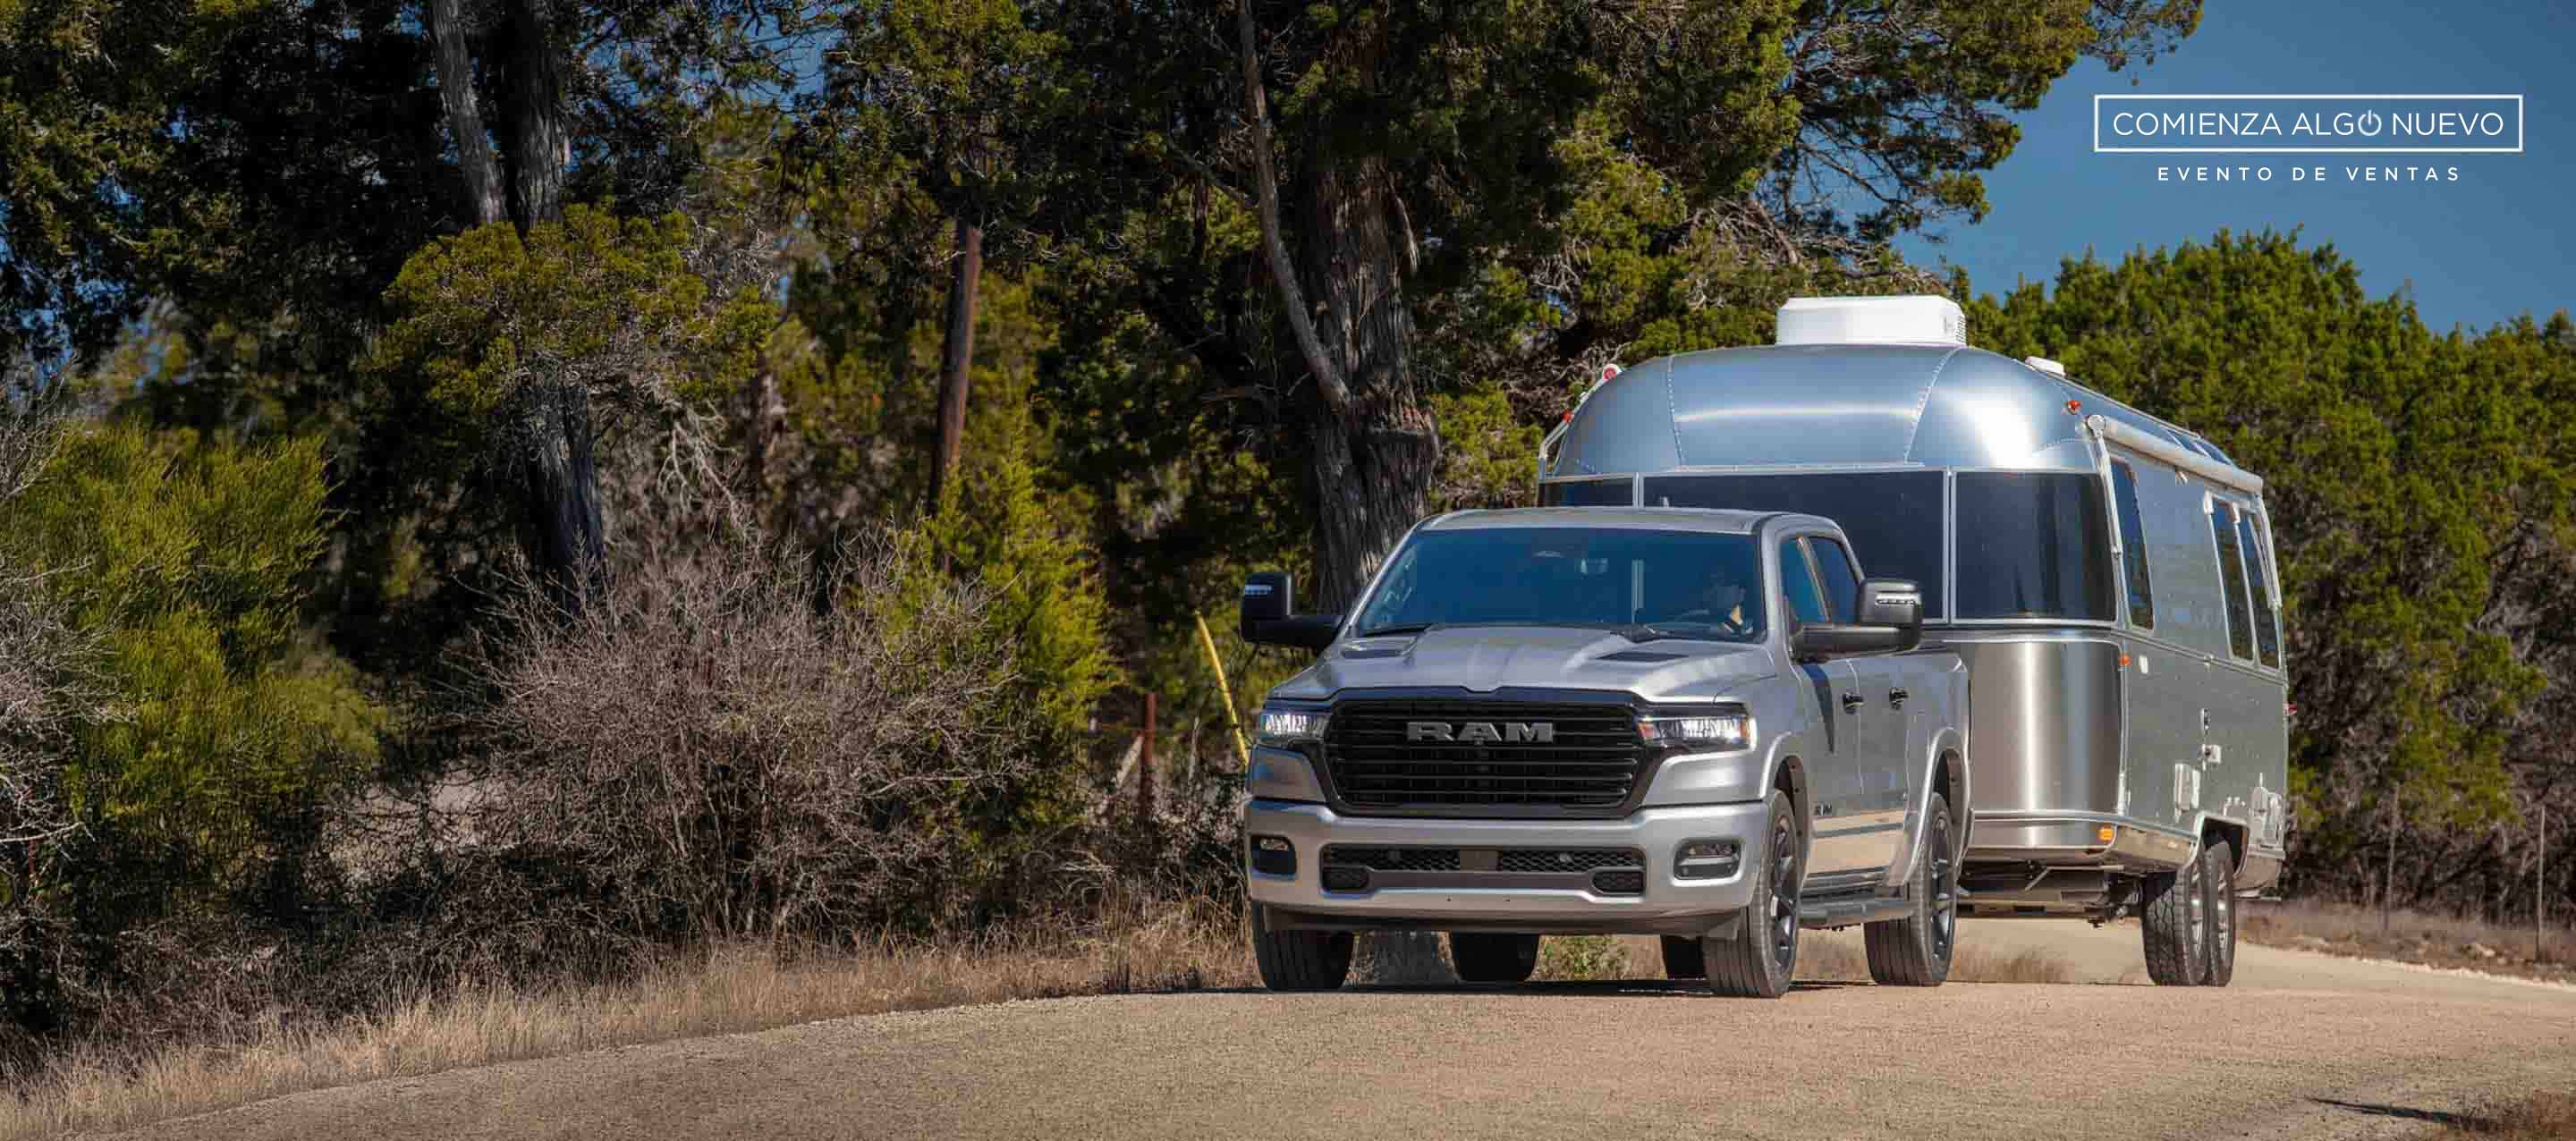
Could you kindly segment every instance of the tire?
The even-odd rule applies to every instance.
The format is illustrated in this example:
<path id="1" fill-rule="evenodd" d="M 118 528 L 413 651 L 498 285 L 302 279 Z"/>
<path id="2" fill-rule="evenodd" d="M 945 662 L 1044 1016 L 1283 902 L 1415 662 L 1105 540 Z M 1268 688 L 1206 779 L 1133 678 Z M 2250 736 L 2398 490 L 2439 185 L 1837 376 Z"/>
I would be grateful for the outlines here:
<path id="1" fill-rule="evenodd" d="M 2206 898 L 2201 874 L 2202 860 L 2198 857 L 2177 871 L 2149 876 L 2143 881 L 2140 913 L 2146 962 L 2150 978 L 2158 985 L 2173 986 L 2202 985 L 2208 974 L 2208 945 L 2205 920 Z"/>
<path id="2" fill-rule="evenodd" d="M 1452 964 L 1460 980 L 1467 983 L 1514 984 L 1525 982 L 1535 971 L 1542 936 L 1534 934 L 1451 932 L 1448 937 Z"/>
<path id="3" fill-rule="evenodd" d="M 1701 941 L 1697 939 L 1668 936 L 1662 936 L 1660 941 L 1665 974 L 1669 980 L 1697 980 L 1706 978 L 1705 958 Z"/>
<path id="4" fill-rule="evenodd" d="M 1354 935 L 1348 932 L 1290 931 L 1268 931 L 1265 907 L 1255 903 L 1252 916 L 1254 952 L 1264 985 L 1273 991 L 1326 991 L 1340 988 L 1347 977 L 1353 955 Z"/>
<path id="5" fill-rule="evenodd" d="M 1775 998 L 1789 991 L 1795 970 L 1800 929 L 1798 899 L 1806 864 L 1805 829 L 1795 816 L 1786 793 L 1776 790 L 1768 796 L 1768 841 L 1763 848 L 1764 858 L 1754 877 L 1752 897 L 1730 936 L 1702 938 L 1702 952 L 1710 991 L 1724 996 Z"/>
<path id="6" fill-rule="evenodd" d="M 2205 915 L 2207 930 L 2206 965 L 2202 985 L 2224 987 L 2231 983 L 2238 932 L 2234 900 L 2236 889 L 2235 872 L 2236 862 L 2231 841 L 2220 839 L 2205 847 L 2200 863 L 2200 875 L 2206 891 Z"/>
<path id="7" fill-rule="evenodd" d="M 1905 918 L 1866 923 L 1864 941 L 1870 976 L 1876 984 L 1927 987 L 1942 985 L 1950 971 L 1955 947 L 1955 888 L 1956 864 L 1950 811 L 1945 795 L 1935 791 L 1929 799 L 1923 854 L 1909 880 L 1908 891 L 1916 901 L 1915 913 Z"/>

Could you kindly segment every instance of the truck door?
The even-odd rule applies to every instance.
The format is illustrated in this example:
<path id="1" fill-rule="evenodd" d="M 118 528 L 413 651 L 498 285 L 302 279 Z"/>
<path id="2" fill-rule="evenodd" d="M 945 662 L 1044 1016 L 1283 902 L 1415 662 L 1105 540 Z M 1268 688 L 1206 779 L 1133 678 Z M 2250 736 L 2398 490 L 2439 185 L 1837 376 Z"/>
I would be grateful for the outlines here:
<path id="1" fill-rule="evenodd" d="M 1864 837 L 1853 835 L 1840 807 L 1855 794 L 1861 731 L 1859 681 L 1851 661 L 1801 664 L 1806 700 L 1813 703 L 1815 722 L 1814 741 L 1823 748 L 1809 750 L 1806 756 L 1812 829 L 1808 869 L 1811 876 L 1868 868 L 1867 854 L 1853 846 Z M 1804 540 L 1791 537 L 1780 542 L 1778 570 L 1782 612 L 1790 630 L 1797 624 L 1832 621 L 1809 560 Z"/>
<path id="2" fill-rule="evenodd" d="M 1904 706 L 1912 696 L 1903 683 L 1909 664 L 1897 656 L 1873 655 L 1840 662 L 1851 670 L 1858 707 L 1851 717 L 1858 729 L 1851 761 L 1851 781 L 1834 803 L 1835 829 L 1846 834 L 1840 846 L 1847 849 L 1851 868 L 1885 868 L 1897 859 L 1914 781 L 1907 755 L 1911 714 Z M 1840 542 L 1830 537 L 1810 536 L 1808 543 L 1832 622 L 1857 623 L 1861 574 Z"/>

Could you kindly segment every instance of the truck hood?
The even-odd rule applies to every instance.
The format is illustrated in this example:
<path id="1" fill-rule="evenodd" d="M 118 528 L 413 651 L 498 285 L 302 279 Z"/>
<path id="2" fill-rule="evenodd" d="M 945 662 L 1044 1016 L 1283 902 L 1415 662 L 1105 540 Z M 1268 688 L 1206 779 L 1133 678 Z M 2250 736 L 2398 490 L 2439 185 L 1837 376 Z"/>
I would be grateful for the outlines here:
<path id="1" fill-rule="evenodd" d="M 1694 701 L 1722 697 L 1742 685 L 1779 672 L 1773 653 L 1766 646 L 1679 638 L 1635 642 L 1615 631 L 1595 628 L 1539 626 L 1478 626 L 1432 629 L 1421 634 L 1347 639 L 1329 648 L 1313 666 L 1271 691 L 1274 697 L 1296 700 L 1325 700 L 1347 689 L 1399 687 L 1461 688 L 1480 693 L 1507 687 L 1602 690 L 1635 693 L 1651 701 Z"/>

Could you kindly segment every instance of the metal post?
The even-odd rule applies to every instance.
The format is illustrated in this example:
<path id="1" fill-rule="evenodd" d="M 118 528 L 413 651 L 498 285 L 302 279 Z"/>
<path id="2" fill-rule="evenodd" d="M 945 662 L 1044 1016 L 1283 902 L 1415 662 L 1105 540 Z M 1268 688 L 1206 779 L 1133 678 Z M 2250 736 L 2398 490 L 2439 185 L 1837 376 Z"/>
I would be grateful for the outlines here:
<path id="1" fill-rule="evenodd" d="M 2535 941 L 2533 961 L 2538 962 L 2542 957 L 2545 941 L 2546 885 L 2546 803 L 2544 799 L 2539 809 L 2535 894 Z"/>
<path id="2" fill-rule="evenodd" d="M 1143 722 L 1138 770 L 1137 804 L 1140 821 L 1151 821 L 1154 809 L 1154 749 L 1156 729 L 1157 695 L 1149 690 L 1144 696 Z"/>
<path id="3" fill-rule="evenodd" d="M 2390 931 L 2391 912 L 2393 907 L 2393 877 L 2397 835 L 2399 823 L 2396 794 L 2392 789 L 2389 801 L 2389 813 L 2390 835 L 2388 843 L 2382 895 L 2382 933 L 2385 937 Z"/>

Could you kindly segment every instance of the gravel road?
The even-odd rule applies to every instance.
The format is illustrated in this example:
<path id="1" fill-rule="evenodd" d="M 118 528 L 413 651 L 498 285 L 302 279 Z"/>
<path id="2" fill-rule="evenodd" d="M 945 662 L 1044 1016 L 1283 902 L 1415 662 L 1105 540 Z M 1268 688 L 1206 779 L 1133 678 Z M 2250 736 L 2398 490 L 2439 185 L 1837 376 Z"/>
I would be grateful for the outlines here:
<path id="1" fill-rule="evenodd" d="M 159 1139 L 658 1138 L 1207 1138 L 1499 1137 L 2316 1138 L 2402 1136 L 2490 1097 L 2538 1087 L 2576 1089 L 2576 990 L 2245 946 L 2231 989 L 2173 989 L 2120 983 L 2140 976 L 2136 931 L 2054 921 L 1969 921 L 1962 940 L 2000 950 L 2042 945 L 2066 957 L 2089 985 L 1952 984 L 1932 991 L 1812 983 L 1775 1002 L 1718 1000 L 1663 981 L 1440 990 L 1356 990 L 1304 997 L 1232 992 L 1055 1000 L 859 1018 L 317 1091 L 154 1127 L 135 1135 Z"/>

